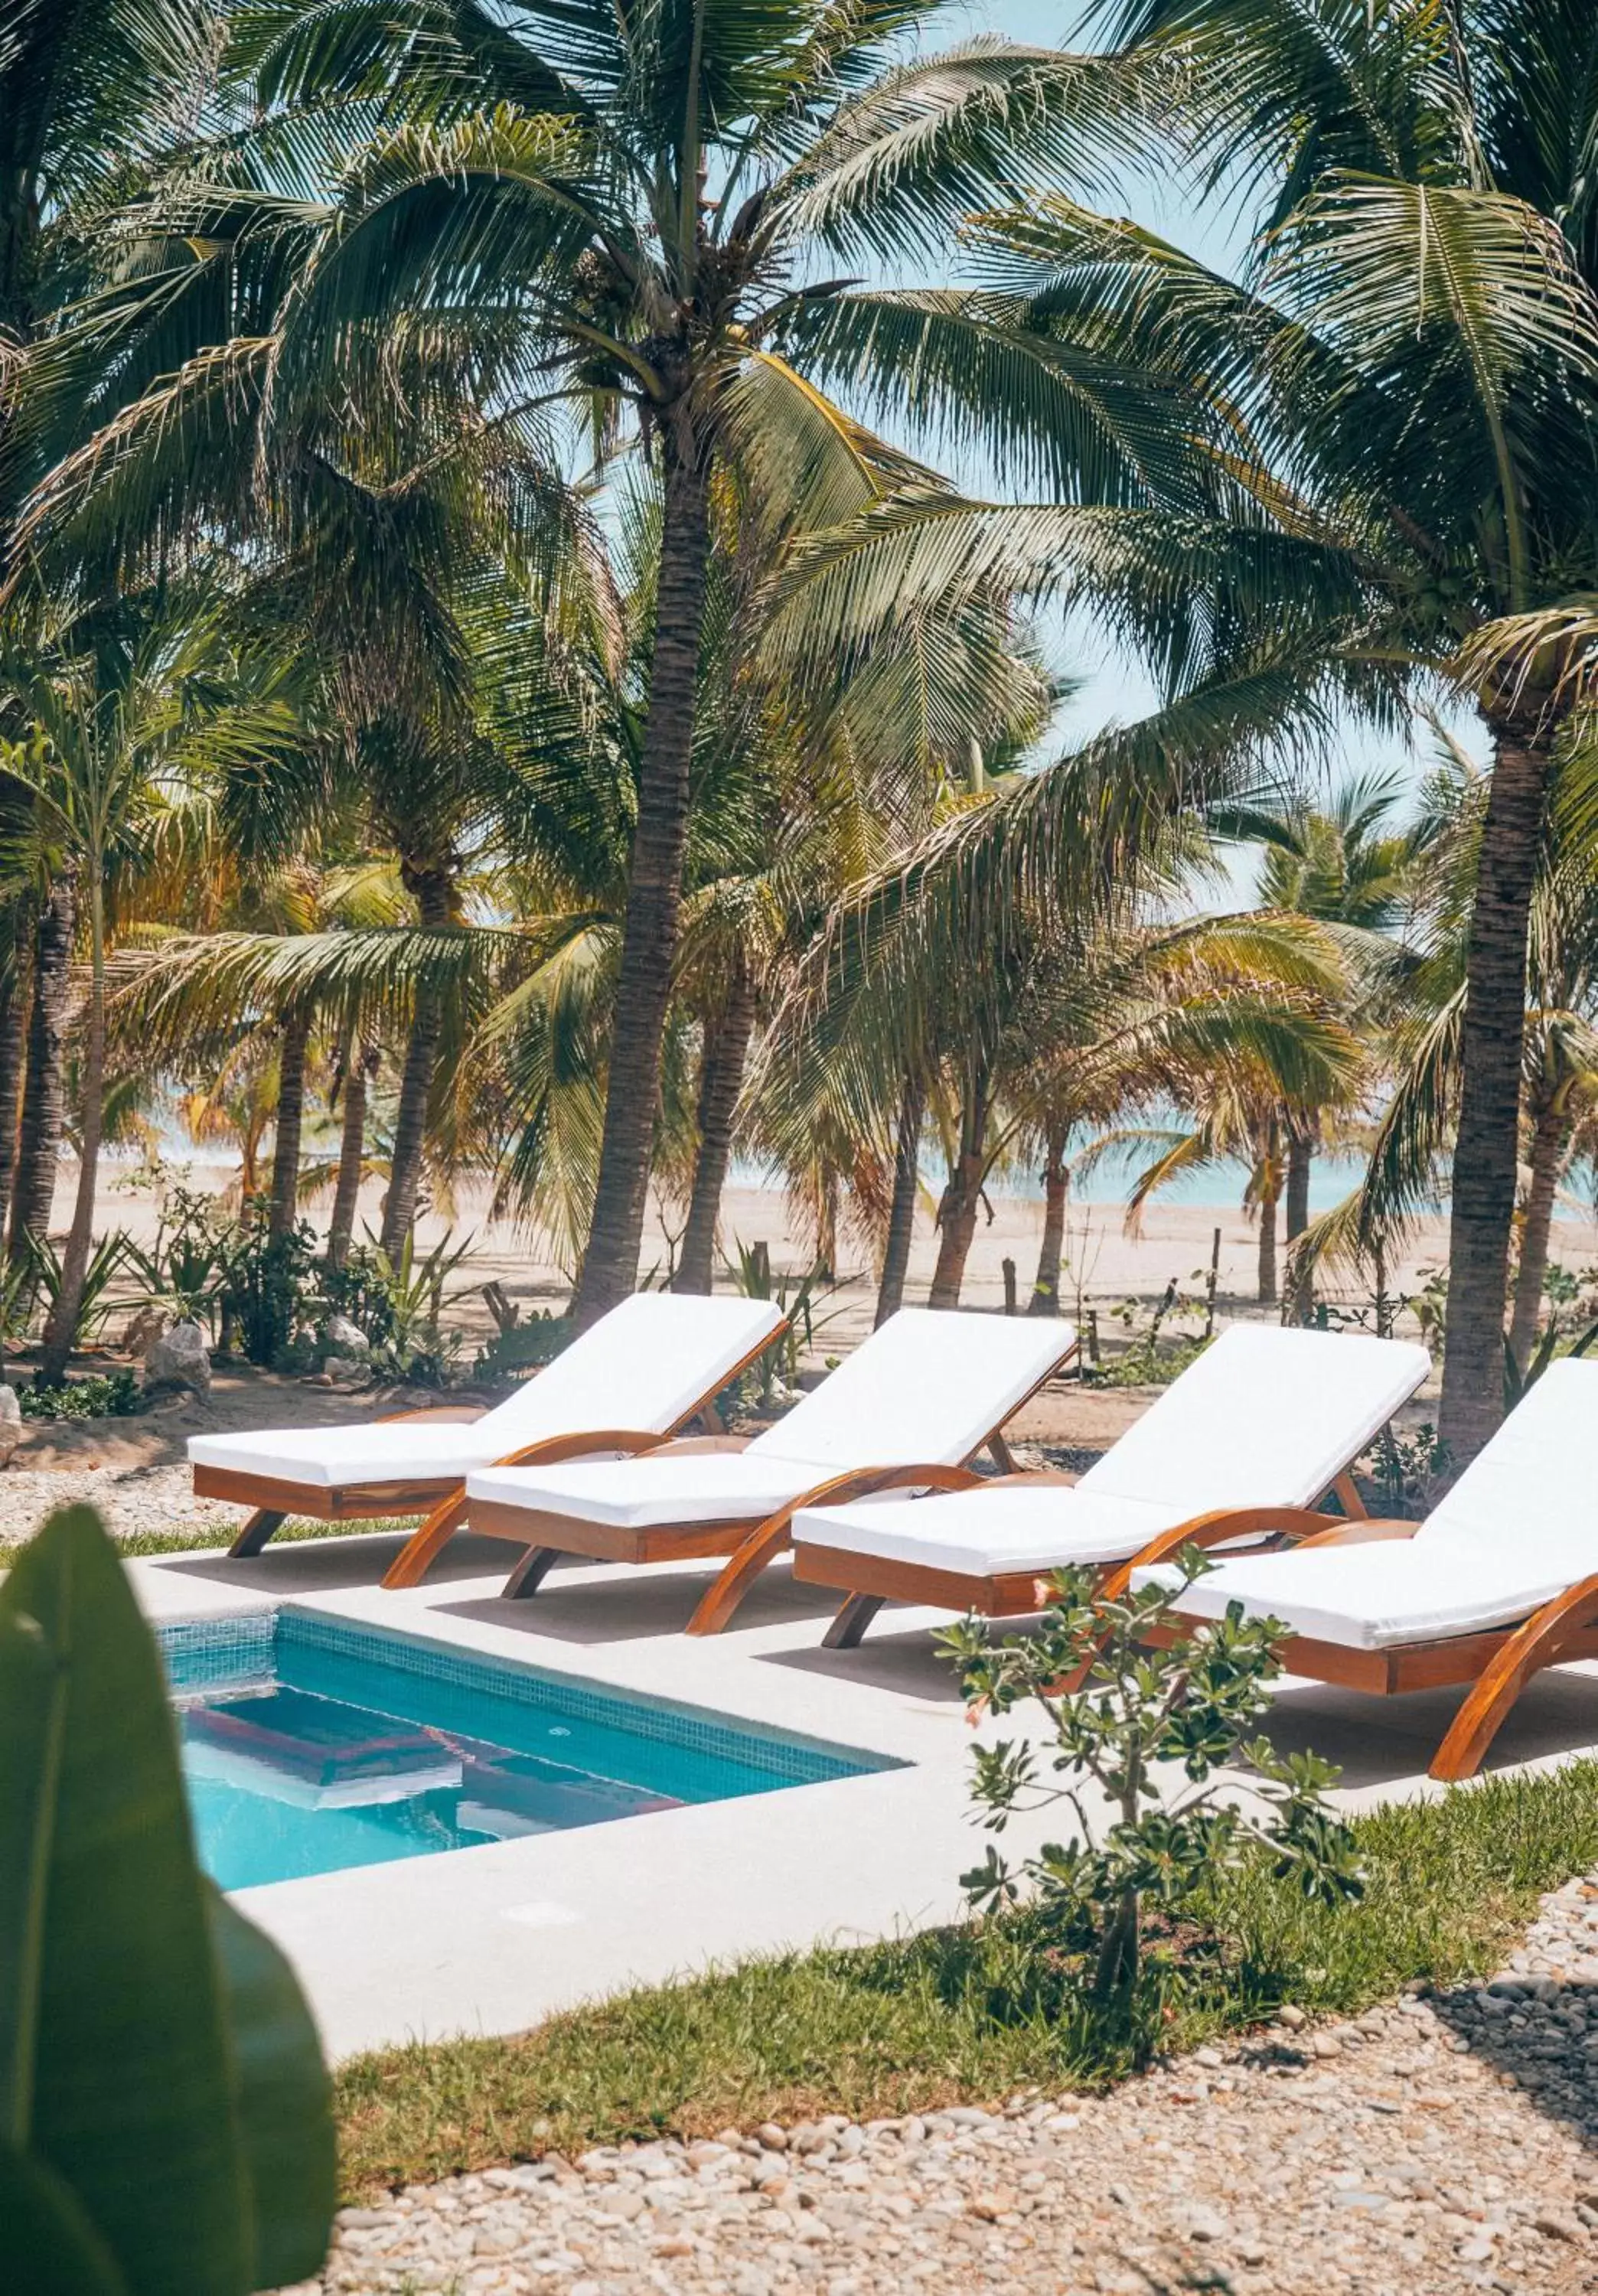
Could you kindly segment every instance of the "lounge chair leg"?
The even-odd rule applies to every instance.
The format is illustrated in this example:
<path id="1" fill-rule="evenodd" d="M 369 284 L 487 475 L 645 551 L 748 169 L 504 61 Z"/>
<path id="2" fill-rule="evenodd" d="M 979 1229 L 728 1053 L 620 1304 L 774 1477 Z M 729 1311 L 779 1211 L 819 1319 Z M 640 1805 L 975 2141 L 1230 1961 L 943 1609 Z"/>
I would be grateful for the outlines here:
<path id="1" fill-rule="evenodd" d="M 259 1553 L 286 1519 L 284 1512 L 260 1508 L 250 1516 L 228 1550 L 231 1557 L 249 1557 Z"/>
<path id="2" fill-rule="evenodd" d="M 502 1598 L 512 1600 L 529 1598 L 535 1595 L 562 1551 L 555 1547 L 542 1546 L 529 1549 L 512 1572 L 502 1591 Z"/>
<path id="3" fill-rule="evenodd" d="M 867 1628 L 883 1605 L 886 1597 L 857 1593 L 847 1597 L 823 1638 L 822 1647 L 829 1649 L 850 1649 L 859 1645 Z"/>
<path id="4" fill-rule="evenodd" d="M 685 1629 L 690 1635 L 703 1636 L 718 1633 L 726 1626 L 754 1583 L 772 1560 L 790 1545 L 790 1526 L 792 1510 L 785 1507 L 777 1518 L 762 1524 L 738 1546 L 696 1608 Z"/>
<path id="5" fill-rule="evenodd" d="M 1474 1775 L 1530 1675 L 1557 1661 L 1563 1648 L 1590 1626 L 1598 1611 L 1598 1574 L 1586 1578 L 1545 1604 L 1501 1646 L 1463 1703 L 1430 1767 L 1430 1775 L 1441 1782 L 1457 1782 Z"/>
<path id="6" fill-rule="evenodd" d="M 392 1590 L 418 1586 L 463 1521 L 466 1504 L 463 1491 L 457 1491 L 433 1509 L 414 1531 L 389 1567 L 381 1582 L 383 1588 Z"/>

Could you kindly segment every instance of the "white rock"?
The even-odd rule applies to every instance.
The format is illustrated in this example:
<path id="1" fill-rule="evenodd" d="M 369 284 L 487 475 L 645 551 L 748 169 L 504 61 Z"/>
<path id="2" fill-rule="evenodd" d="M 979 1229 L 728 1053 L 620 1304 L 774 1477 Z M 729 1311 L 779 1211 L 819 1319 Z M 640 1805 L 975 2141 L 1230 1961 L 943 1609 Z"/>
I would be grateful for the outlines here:
<path id="1" fill-rule="evenodd" d="M 19 1398 L 14 1389 L 6 1383 L 0 1383 L 0 1470 L 6 1466 L 24 1438 L 25 1427 Z"/>
<path id="2" fill-rule="evenodd" d="M 152 1341 L 144 1355 L 144 1384 L 146 1389 L 186 1388 L 203 1397 L 209 1395 L 211 1371 L 204 1331 L 198 1323 L 186 1322 L 176 1324 Z"/>
<path id="3" fill-rule="evenodd" d="M 330 1355 L 365 1360 L 370 1357 L 371 1345 L 365 1334 L 347 1317 L 336 1315 L 330 1318 L 325 1330 L 326 1349 Z"/>
<path id="4" fill-rule="evenodd" d="M 524 2199 L 509 2200 L 510 2178 L 536 2177 L 532 2167 L 406 2189 L 396 2202 L 348 2218 L 324 2284 L 348 2296 L 387 2296 L 451 2285 L 463 2296 L 929 2296 L 1148 2294 L 1211 2256 L 1217 2284 L 1242 2267 L 1262 2296 L 1308 2289 L 1450 2292 L 1486 2284 L 1493 2271 L 1532 2296 L 1588 2284 L 1598 2186 L 1577 2121 L 1586 2025 L 1569 2032 L 1570 1997 L 1503 1999 L 1510 2013 L 1488 2016 L 1465 1985 L 1360 2017 L 1356 2029 L 1365 2046 L 1283 2077 L 1285 2031 L 1242 2037 L 1086 2100 L 1067 2096 L 1007 2119 L 962 2107 L 859 2130 L 833 2113 L 766 2130 L 767 2144 L 730 2130 L 714 2144 L 594 2148 L 586 2182 L 562 2165 Z M 1590 1938 L 1591 1899 L 1561 1891 L 1549 1898 L 1527 1945 L 1526 1964 L 1568 1964 L 1572 1937 Z M 1473 2031 L 1478 2054 L 1455 2055 L 1461 2018 Z M 502 2265 L 500 2241 L 520 2227 L 523 2244 Z M 1201 2150 L 1202 2200 L 1191 2190 Z M 1310 2056 L 1315 2028 L 1292 2054 Z M 1548 2095 L 1571 2087 L 1553 2115 Z"/>

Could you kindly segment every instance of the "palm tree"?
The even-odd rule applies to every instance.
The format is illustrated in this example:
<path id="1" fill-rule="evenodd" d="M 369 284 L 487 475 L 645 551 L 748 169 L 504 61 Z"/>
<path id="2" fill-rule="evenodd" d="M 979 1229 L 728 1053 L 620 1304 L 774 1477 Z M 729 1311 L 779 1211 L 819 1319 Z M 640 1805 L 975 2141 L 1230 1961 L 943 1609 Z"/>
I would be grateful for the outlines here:
<path id="1" fill-rule="evenodd" d="M 879 1327 L 901 1308 L 913 1239 L 914 1211 L 920 1187 L 919 1157 L 921 1133 L 925 1110 L 925 1093 L 920 1079 L 906 1077 L 895 1130 L 891 1185 L 873 1324 Z"/>
<path id="2" fill-rule="evenodd" d="M 159 378 L 169 462 L 195 451 L 172 443 L 177 406 L 213 441 L 229 397 L 269 439 L 239 467 L 266 467 L 336 388 L 356 396 L 426 347 L 431 397 L 469 378 L 487 421 L 540 444 L 553 406 L 572 409 L 607 456 L 630 427 L 658 464 L 662 501 L 659 570 L 599 1174 L 576 1312 L 594 1315 L 634 1284 L 656 1115 L 687 837 L 699 663 L 717 489 L 733 485 L 753 513 L 782 522 L 797 500 L 846 514 L 891 492 L 895 463 L 817 386 L 832 372 L 934 429 L 946 420 L 945 378 L 996 411 L 1012 404 L 1033 435 L 1047 404 L 1093 432 L 1100 463 L 1131 470 L 1157 427 L 1102 362 L 1086 378 L 1060 360 L 1012 362 L 978 310 L 922 295 L 908 324 L 901 298 L 837 276 L 902 262 L 914 273 L 974 206 L 1002 201 L 1097 163 L 1119 77 L 1099 62 L 983 38 L 930 60 L 910 53 L 917 10 L 837 10 L 807 0 L 758 20 L 533 2 L 513 14 L 404 0 L 378 24 L 360 0 L 334 0 L 310 21 L 280 0 L 230 11 L 230 70 L 242 115 L 205 169 L 192 155 L 145 215 L 161 254 L 160 310 L 126 365 Z M 212 275 L 244 282 L 251 331 L 175 370 L 170 348 L 185 321 L 200 353 Z M 98 450 L 125 458 L 136 422 Z"/>
<path id="3" fill-rule="evenodd" d="M 60 877 L 73 887 L 86 930 L 89 964 L 80 1083 L 79 1176 L 59 1286 L 45 1332 L 38 1379 L 45 1386 L 60 1383 L 73 1344 L 92 1244 L 99 1154 L 105 1111 L 106 965 L 110 895 L 116 875 L 138 859 L 171 795 L 196 775 L 202 755 L 277 744 L 296 731 L 280 710 L 242 711 L 230 693 L 219 701 L 213 680 L 213 631 L 201 616 L 184 620 L 180 637 L 159 623 L 141 630 L 124 612 L 108 625 L 93 618 L 61 627 L 53 648 L 25 690 L 13 696 L 34 729 L 27 741 L 7 745 L 4 770 L 33 803 L 41 846 L 60 856 Z"/>
<path id="4" fill-rule="evenodd" d="M 20 1105 L 8 1234 L 8 1256 L 13 1264 L 26 1258 L 29 1238 L 42 1239 L 48 1230 L 56 1185 L 58 1152 L 65 1119 L 65 1062 L 71 963 L 77 917 L 77 872 L 71 861 L 53 860 L 47 851 L 39 856 L 46 882 L 33 935 L 26 1037 L 20 1083 Z"/>
<path id="5" fill-rule="evenodd" d="M 334 1197 L 329 1220 L 325 1255 L 331 1267 L 342 1268 L 352 1239 L 359 1191 L 366 1172 L 366 1123 L 370 1086 L 381 1058 L 376 1047 L 352 1030 L 347 1033 L 329 1108 L 341 1096 L 343 1103 Z"/>
<path id="6" fill-rule="evenodd" d="M 1125 62 L 1170 70 L 1168 119 L 1176 165 L 1258 193 L 1262 211 L 1247 281 L 1223 278 L 1148 232 L 1049 196 L 977 226 L 1012 327 L 1066 357 L 1110 356 L 1143 373 L 1150 402 L 1185 408 L 1200 468 L 1159 530 L 1135 532 L 1069 503 L 1019 517 L 973 505 L 900 517 L 834 551 L 824 579 L 907 598 L 956 552 L 984 578 L 1140 589 L 1169 698 L 1153 720 L 1095 745 L 1160 787 L 1179 760 L 1198 789 L 1224 758 L 1324 744 L 1334 698 L 1392 723 L 1411 698 L 1444 683 L 1483 713 L 1495 756 L 1470 938 L 1450 1226 L 1450 1331 L 1441 1421 L 1454 1456 L 1463 1464 L 1496 1425 L 1516 1168 L 1528 909 L 1552 764 L 1575 709 L 1587 569 L 1598 559 L 1598 194 L 1586 160 L 1598 122 L 1591 23 L 1548 0 L 1487 0 L 1482 7 L 1352 9 L 1335 0 L 1125 0 L 1112 11 Z M 1051 868 L 1084 769 L 1079 758 L 1051 793 L 1047 777 L 947 870 L 949 913 L 995 900 L 989 886 Z M 1083 458 L 1061 447 L 1060 489 L 1109 506 L 1112 499 Z"/>
<path id="7" fill-rule="evenodd" d="M 1447 1158 L 1457 1123 L 1472 898 L 1491 779 L 1451 740 L 1420 796 L 1413 873 L 1413 945 L 1383 988 L 1374 1007 L 1389 1091 L 1360 1186 L 1309 1227 L 1303 1242 L 1306 1265 L 1323 1256 L 1360 1263 L 1392 1258 L 1416 1212 L 1437 1202 L 1448 1185 Z M 1598 1091 L 1598 991 L 1593 956 L 1598 943 L 1598 859 L 1592 843 L 1586 767 L 1568 757 L 1555 773 L 1531 906 L 1520 1117 L 1523 1178 L 1518 1189 L 1519 1249 L 1506 1347 L 1523 1371 L 1536 1342 L 1558 1187 Z"/>
<path id="8" fill-rule="evenodd" d="M 153 10 L 142 0 L 99 0 L 91 7 L 37 5 L 10 9 L 0 41 L 0 586 L 12 564 L 15 521 L 29 488 L 81 431 L 81 372 L 56 341 L 61 312 L 82 294 L 84 235 L 109 199 L 122 195 L 143 163 L 191 126 L 213 69 L 216 19 L 207 0 L 174 0 Z M 76 927 L 76 890 L 70 866 L 46 871 L 37 904 L 19 888 L 10 894 L 3 932 L 12 956 L 0 1021 L 0 1150 L 12 1256 L 48 1227 L 64 1107 L 63 1056 L 69 964 Z M 14 603 L 0 603 L 0 685 L 29 675 L 37 633 Z M 12 701 L 0 738 L 26 742 L 30 732 Z M 35 931 L 30 964 L 16 961 L 29 931 Z M 55 366 L 54 389 L 36 388 L 41 369 Z M 12 1155 L 20 1090 L 22 1134 Z"/>
<path id="9" fill-rule="evenodd" d="M 1347 1020 L 1357 1032 L 1377 1012 L 1394 953 L 1386 943 L 1408 915 L 1415 890 L 1416 863 L 1434 832 L 1423 812 L 1406 831 L 1391 825 L 1405 791 L 1400 775 L 1390 772 L 1350 775 L 1334 790 L 1324 809 L 1299 796 L 1263 807 L 1218 808 L 1211 818 L 1217 833 L 1263 846 L 1258 884 L 1262 906 L 1274 913 L 1304 915 L 1334 929 L 1350 968 Z M 1308 1226 L 1313 1157 L 1324 1132 L 1322 1110 L 1283 1108 L 1262 1144 L 1261 1177 L 1282 1162 L 1281 1193 L 1288 1253 Z M 1282 1310 L 1289 1320 L 1306 1321 L 1312 1304 L 1312 1270 L 1296 1263 Z M 1262 1256 L 1274 1255 L 1274 1191 L 1268 1204 L 1258 1192 Z"/>
<path id="10" fill-rule="evenodd" d="M 1396 661 L 1443 669 L 1478 702 L 1493 739 L 1494 762 L 1467 955 L 1449 1238 L 1450 1310 L 1440 1431 L 1462 1464 L 1480 1447 L 1501 1412 L 1500 1357 L 1516 1175 L 1529 918 L 1544 810 L 1561 717 L 1562 648 L 1546 642 L 1508 678 L 1470 651 L 1484 627 L 1557 607 L 1594 554 L 1594 352 L 1598 348 L 1598 194 L 1588 160 L 1598 129 L 1598 26 L 1559 0 L 1489 0 L 1477 8 L 1350 11 L 1334 0 L 1290 7 L 1246 0 L 1127 0 L 1115 10 L 1119 33 L 1143 51 L 1180 53 L 1186 78 L 1184 114 L 1210 167 L 1250 172 L 1267 192 L 1276 250 L 1266 277 L 1316 340 L 1310 357 L 1279 351 L 1293 379 L 1297 434 L 1319 466 L 1309 491 L 1318 508 L 1335 488 L 1337 529 L 1372 545 L 1383 564 L 1383 627 L 1364 641 Z"/>
<path id="11" fill-rule="evenodd" d="M 1141 1144 L 1159 1151 L 1132 1185 L 1127 1225 L 1135 1229 L 1149 1200 L 1184 1173 L 1240 1159 L 1245 1166 L 1244 1209 L 1258 1219 L 1258 1297 L 1265 1305 L 1276 1301 L 1278 1220 L 1285 1176 L 1283 1142 L 1315 1112 L 1349 1101 L 1362 1078 L 1362 1050 L 1346 1019 L 1347 974 L 1343 952 L 1323 924 L 1289 912 L 1262 911 L 1239 917 L 1208 920 L 1152 936 L 1146 950 L 1129 1035 L 1110 1073 L 1121 1102 L 1144 1120 L 1105 1132 L 1078 1160 L 1078 1170 L 1088 1170 L 1107 1151 Z M 1191 1129 L 1148 1119 L 1174 1106 L 1192 1119 Z"/>

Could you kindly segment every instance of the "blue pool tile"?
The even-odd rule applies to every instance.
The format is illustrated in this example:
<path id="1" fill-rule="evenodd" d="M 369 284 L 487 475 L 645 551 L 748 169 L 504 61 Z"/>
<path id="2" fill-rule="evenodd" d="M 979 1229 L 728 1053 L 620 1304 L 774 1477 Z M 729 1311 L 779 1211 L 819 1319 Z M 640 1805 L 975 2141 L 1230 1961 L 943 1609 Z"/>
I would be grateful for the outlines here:
<path id="1" fill-rule="evenodd" d="M 615 1691 L 526 1665 L 482 1658 L 408 1634 L 354 1625 L 291 1607 L 168 1626 L 159 1631 L 179 1718 L 187 1781 L 203 1863 L 225 1888 L 238 1888 L 437 1852 L 898 1767 L 892 1760 Z"/>

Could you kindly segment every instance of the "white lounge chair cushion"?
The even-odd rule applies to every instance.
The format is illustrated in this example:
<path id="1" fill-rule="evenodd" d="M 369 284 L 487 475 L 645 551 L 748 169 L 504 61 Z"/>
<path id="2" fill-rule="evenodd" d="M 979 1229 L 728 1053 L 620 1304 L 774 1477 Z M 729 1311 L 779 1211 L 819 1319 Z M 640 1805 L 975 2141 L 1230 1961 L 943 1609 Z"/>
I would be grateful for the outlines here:
<path id="1" fill-rule="evenodd" d="M 466 1478 L 467 1503 L 491 1502 L 623 1529 L 757 1520 L 775 1511 L 826 1477 L 824 1469 L 762 1455 L 752 1446 L 742 1452 L 692 1454 L 682 1457 L 650 1457 L 566 1466 L 479 1469 Z"/>
<path id="2" fill-rule="evenodd" d="M 1574 1581 L 1598 1568 L 1598 1487 L 1594 1481 L 1594 1438 L 1598 1433 L 1598 1359 L 1566 1357 L 1553 1363 L 1528 1391 L 1422 1526 L 1416 1538 L 1434 1556 L 1446 1542 L 1449 1570 L 1464 1549 L 1483 1545 L 1496 1554 L 1510 1546 L 1520 1555 L 1546 1555 Z"/>
<path id="3" fill-rule="evenodd" d="M 906 1309 L 897 1312 L 776 1424 L 750 1445 L 750 1453 L 771 1458 L 799 1459 L 820 1470 L 838 1472 L 865 1464 L 958 1464 L 977 1449 L 1072 1348 L 1074 1327 L 1054 1319 Z"/>
<path id="4" fill-rule="evenodd" d="M 750 1353 L 775 1334 L 784 1318 L 771 1300 L 643 1292 L 627 1298 L 576 1338 L 553 1361 L 485 1417 L 498 1440 L 496 1456 L 537 1440 L 586 1430 L 615 1429 L 664 1432 L 675 1427 L 722 1387 Z"/>
<path id="5" fill-rule="evenodd" d="M 497 1435 L 482 1436 L 486 1419 L 468 1423 L 373 1423 L 332 1428 L 261 1430 L 246 1434 L 199 1437 L 189 1441 L 190 1462 L 243 1474 L 320 1488 L 415 1481 L 460 1482 L 471 1469 L 496 1457 L 504 1445 Z"/>
<path id="6" fill-rule="evenodd" d="M 1430 1365 L 1425 1349 L 1409 1343 L 1254 1325 L 1233 1326 L 1171 1385 L 1074 1488 L 1009 1486 L 923 1498 L 908 1509 L 849 1505 L 801 1513 L 794 1523 L 794 1540 L 974 1577 L 1127 1560 L 1160 1533 L 1219 1506 L 1307 1505 L 1323 1493 L 1422 1381 Z"/>
<path id="7" fill-rule="evenodd" d="M 1011 1485 L 931 1496 L 902 1505 L 864 1503 L 803 1510 L 793 1520 L 793 1541 L 974 1578 L 1117 1561 L 1137 1552 L 1180 1516 L 1135 1500 L 1041 1482 L 1036 1488 Z"/>
<path id="8" fill-rule="evenodd" d="M 1224 1506 L 1312 1505 L 1420 1386 L 1431 1366 L 1426 1349 L 1411 1342 L 1254 1324 L 1232 1326 L 1167 1389 L 1080 1480 L 1082 1492 L 1113 1494 L 1170 1510 L 1173 1522 Z"/>
<path id="9" fill-rule="evenodd" d="M 667 1433 L 721 1386 L 745 1358 L 781 1326 L 781 1312 L 769 1301 L 644 1292 L 634 1295 L 602 1317 L 504 1403 L 470 1424 L 371 1422 L 334 1429 L 272 1429 L 193 1438 L 187 1447 L 192 1464 L 325 1488 L 414 1479 L 460 1481 L 469 1471 L 535 1441 L 602 1430 Z"/>
<path id="10" fill-rule="evenodd" d="M 1598 1571 L 1598 1513 L 1592 1472 L 1592 1430 L 1598 1418 L 1598 1364 L 1568 1357 L 1549 1366 L 1410 1541 L 1382 1542 L 1237 1558 L 1190 1588 L 1182 1607 L 1194 1616 L 1218 1617 L 1234 1598 L 1251 1614 L 1272 1614 L 1306 1637 L 1373 1651 L 1498 1628 L 1519 1621 L 1563 1590 Z M 1149 1583 L 1156 1572 L 1139 1571 L 1134 1584 Z"/>
<path id="11" fill-rule="evenodd" d="M 858 1466 L 959 1463 L 1008 1416 L 1073 1343 L 1071 1326 L 1057 1322 L 901 1309 L 782 1420 L 740 1452 L 473 1474 L 467 1496 L 627 1529 L 743 1520 L 774 1512 L 816 1485 Z"/>
<path id="12" fill-rule="evenodd" d="M 1192 1586 L 1181 1598 L 1184 1615 L 1217 1619 L 1237 1599 L 1250 1616 L 1271 1616 L 1305 1638 L 1368 1651 L 1379 1651 L 1512 1625 L 1522 1620 L 1571 1582 L 1560 1569 L 1538 1572 L 1511 1549 L 1496 1558 L 1479 1549 L 1451 1555 L 1443 1569 L 1436 1554 L 1416 1541 L 1387 1541 L 1237 1556 Z M 1135 1587 L 1171 1579 L 1174 1567 L 1166 1563 L 1134 1572 Z"/>

